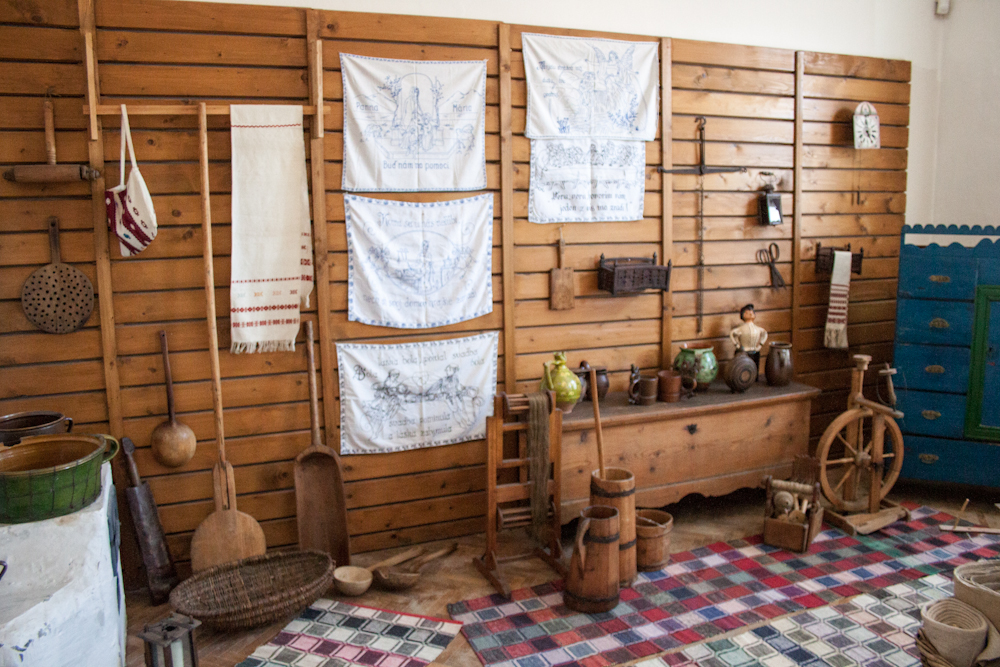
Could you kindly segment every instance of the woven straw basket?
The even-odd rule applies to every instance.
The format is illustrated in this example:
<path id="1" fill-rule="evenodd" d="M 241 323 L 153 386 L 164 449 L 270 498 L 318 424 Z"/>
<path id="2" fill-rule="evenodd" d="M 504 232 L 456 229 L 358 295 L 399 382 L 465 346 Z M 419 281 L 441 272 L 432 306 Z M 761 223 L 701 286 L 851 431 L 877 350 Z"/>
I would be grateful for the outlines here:
<path id="1" fill-rule="evenodd" d="M 299 610 L 311 603 L 332 586 L 334 563 L 328 554 L 317 551 L 288 551 L 270 553 L 210 568 L 194 575 L 181 583 L 170 593 L 170 604 L 179 612 L 197 619 L 209 626 L 222 630 L 239 630 L 268 624 Z"/>

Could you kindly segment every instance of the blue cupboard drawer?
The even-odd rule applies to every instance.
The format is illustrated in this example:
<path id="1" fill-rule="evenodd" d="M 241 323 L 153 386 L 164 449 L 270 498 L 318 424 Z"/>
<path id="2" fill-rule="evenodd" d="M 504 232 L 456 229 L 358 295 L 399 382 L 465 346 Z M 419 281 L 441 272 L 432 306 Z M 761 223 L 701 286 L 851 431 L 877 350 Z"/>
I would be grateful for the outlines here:
<path id="1" fill-rule="evenodd" d="M 926 345 L 916 345 L 897 343 L 895 347 L 894 363 L 899 372 L 894 379 L 896 386 L 903 390 L 910 389 L 965 394 L 968 389 L 971 353 L 969 348 Z"/>
<path id="2" fill-rule="evenodd" d="M 898 400 L 896 408 L 904 413 L 905 417 L 899 423 L 903 433 L 958 438 L 963 439 L 966 402 L 965 395 L 906 390 L 897 391 Z"/>
<path id="3" fill-rule="evenodd" d="M 896 333 L 897 342 L 910 343 L 967 346 L 971 345 L 972 335 L 973 303 L 915 299 L 900 299 L 898 303 Z"/>
<path id="4" fill-rule="evenodd" d="M 968 258 L 936 257 L 933 262 L 921 261 L 909 261 L 901 262 L 899 278 L 898 293 L 900 297 L 929 299 L 964 300 L 973 301 L 977 278 L 977 260 Z"/>
<path id="5" fill-rule="evenodd" d="M 902 478 L 950 482 L 995 487 L 1000 486 L 1000 445 L 971 441 L 939 439 L 917 436 L 904 436 L 904 457 L 901 473 Z"/>

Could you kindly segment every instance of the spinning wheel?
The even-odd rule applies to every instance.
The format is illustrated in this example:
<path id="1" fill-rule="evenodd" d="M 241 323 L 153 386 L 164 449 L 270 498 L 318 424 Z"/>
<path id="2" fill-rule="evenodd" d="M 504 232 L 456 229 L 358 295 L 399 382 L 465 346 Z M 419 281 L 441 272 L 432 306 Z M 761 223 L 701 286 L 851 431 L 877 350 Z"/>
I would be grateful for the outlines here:
<path id="1" fill-rule="evenodd" d="M 876 513 L 881 509 L 882 502 L 899 476 L 903 458 L 903 438 L 900 430 L 893 418 L 902 418 L 903 414 L 890 407 L 864 398 L 861 392 L 865 373 L 872 357 L 865 355 L 855 355 L 856 367 L 853 371 L 852 392 L 848 400 L 848 409 L 834 420 L 823 433 L 817 448 L 819 463 L 819 480 L 825 497 L 838 511 Z M 887 368 L 879 372 L 887 381 L 890 403 L 895 403 L 891 377 L 895 370 Z"/>
<path id="2" fill-rule="evenodd" d="M 899 428 L 894 420 L 882 418 L 882 443 L 877 442 L 876 418 L 871 409 L 855 408 L 842 413 L 825 431 L 818 445 L 818 455 L 820 462 L 820 482 L 824 495 L 837 510 L 851 512 L 876 511 L 899 476 L 903 455 L 903 439 Z M 858 497 L 864 492 L 868 497 Z"/>

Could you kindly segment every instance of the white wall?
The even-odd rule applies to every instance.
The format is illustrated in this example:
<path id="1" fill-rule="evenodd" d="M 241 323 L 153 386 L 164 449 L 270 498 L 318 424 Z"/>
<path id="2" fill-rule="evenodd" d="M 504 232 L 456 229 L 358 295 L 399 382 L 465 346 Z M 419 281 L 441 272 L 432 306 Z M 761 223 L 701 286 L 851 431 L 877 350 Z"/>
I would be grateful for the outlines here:
<path id="1" fill-rule="evenodd" d="M 1000 112 L 997 108 L 1000 103 L 1000 0 L 953 0 L 952 11 L 944 23 L 944 45 L 940 69 L 940 97 L 933 220 L 937 224 L 965 224 L 1000 225 Z"/>
<path id="2" fill-rule="evenodd" d="M 953 0 L 951 16 L 935 17 L 933 0 L 508 0 L 501 2 L 462 0 L 221 0 L 257 4 L 288 5 L 337 10 L 484 19 L 524 24 L 610 31 L 909 60 L 912 64 L 907 202 L 907 223 L 914 224 L 952 222 L 960 210 L 963 219 L 998 225 L 1000 190 L 995 186 L 1000 160 L 1000 116 L 992 108 L 1000 91 L 1000 0 Z"/>

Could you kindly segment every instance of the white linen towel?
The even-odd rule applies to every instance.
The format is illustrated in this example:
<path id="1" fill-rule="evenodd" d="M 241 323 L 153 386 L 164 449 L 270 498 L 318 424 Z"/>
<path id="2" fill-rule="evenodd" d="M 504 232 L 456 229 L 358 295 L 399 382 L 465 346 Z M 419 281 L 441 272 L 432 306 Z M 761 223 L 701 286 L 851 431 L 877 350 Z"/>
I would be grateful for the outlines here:
<path id="1" fill-rule="evenodd" d="M 835 251 L 832 269 L 828 313 L 825 330 L 824 344 L 826 348 L 839 349 L 848 349 L 847 325 L 849 293 L 852 261 L 852 253 L 847 251 Z"/>
<path id="2" fill-rule="evenodd" d="M 248 105 L 231 105 L 232 181 L 231 353 L 294 351 L 295 338 L 300 327 L 300 303 L 307 306 L 313 283 L 312 252 L 302 106 Z"/>

